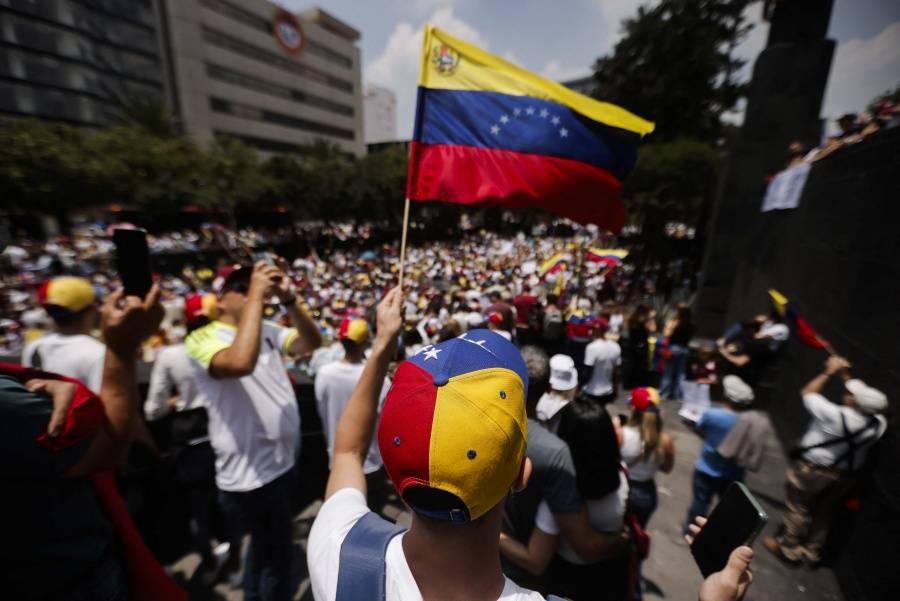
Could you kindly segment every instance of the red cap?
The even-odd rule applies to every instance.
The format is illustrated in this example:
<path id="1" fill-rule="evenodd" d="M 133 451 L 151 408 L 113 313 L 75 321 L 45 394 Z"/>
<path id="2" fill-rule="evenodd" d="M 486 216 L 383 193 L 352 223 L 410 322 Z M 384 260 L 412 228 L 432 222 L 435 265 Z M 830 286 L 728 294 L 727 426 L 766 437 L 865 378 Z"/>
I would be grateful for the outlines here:
<path id="1" fill-rule="evenodd" d="M 211 320 L 216 319 L 218 314 L 217 300 L 215 294 L 195 294 L 187 297 L 184 310 L 185 318 L 186 323 L 190 326 L 197 326 L 204 318 Z"/>

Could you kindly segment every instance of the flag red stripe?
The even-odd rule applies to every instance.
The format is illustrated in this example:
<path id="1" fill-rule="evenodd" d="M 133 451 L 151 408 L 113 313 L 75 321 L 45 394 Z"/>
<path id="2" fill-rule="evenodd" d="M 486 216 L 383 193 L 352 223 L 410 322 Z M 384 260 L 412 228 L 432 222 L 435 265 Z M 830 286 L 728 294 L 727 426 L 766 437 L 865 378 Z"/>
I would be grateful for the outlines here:
<path id="1" fill-rule="evenodd" d="M 424 144 L 412 141 L 407 195 L 411 200 L 435 200 L 472 205 L 496 205 L 514 208 L 537 208 L 549 210 L 580 223 L 593 223 L 617 233 L 624 223 L 624 210 L 620 200 L 621 183 L 608 171 L 586 163 L 563 158 L 495 149 L 456 145 Z"/>
<path id="2" fill-rule="evenodd" d="M 795 314 L 794 317 L 795 329 L 795 333 L 799 341 L 809 347 L 816 349 L 822 349 L 826 348 L 826 344 L 820 339 L 818 335 L 808 322 L 802 316 Z"/>

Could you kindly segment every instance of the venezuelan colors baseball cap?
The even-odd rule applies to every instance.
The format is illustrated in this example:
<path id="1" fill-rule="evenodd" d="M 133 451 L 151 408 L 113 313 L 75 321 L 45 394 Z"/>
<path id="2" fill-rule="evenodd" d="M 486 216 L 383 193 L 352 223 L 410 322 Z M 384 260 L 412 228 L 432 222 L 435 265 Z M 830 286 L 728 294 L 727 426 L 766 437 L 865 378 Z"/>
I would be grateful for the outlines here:
<path id="1" fill-rule="evenodd" d="M 210 293 L 208 294 L 196 294 L 188 296 L 185 302 L 185 321 L 190 326 L 195 326 L 202 322 L 203 319 L 213 320 L 217 318 L 218 314 L 218 309 L 217 298 L 215 294 Z"/>
<path id="2" fill-rule="evenodd" d="M 96 300 L 96 293 L 89 281 L 83 278 L 75 277 L 60 277 L 46 281 L 38 290 L 39 303 L 52 315 L 74 314 L 80 312 L 92 305 Z"/>
<path id="3" fill-rule="evenodd" d="M 654 387 L 640 387 L 632 390 L 631 395 L 631 405 L 636 409 L 640 411 L 653 410 L 658 410 L 661 400 L 659 393 Z"/>
<path id="4" fill-rule="evenodd" d="M 525 407 L 528 381 L 525 363 L 516 347 L 502 336 L 488 330 L 476 329 L 437 345 L 426 346 L 416 355 L 399 366 L 381 412 L 378 441 L 385 467 L 399 494 L 414 511 L 427 517 L 455 522 L 476 520 L 503 500 L 519 473 L 527 444 L 527 421 Z"/>
<path id="5" fill-rule="evenodd" d="M 349 318 L 343 320 L 340 325 L 338 334 L 341 341 L 348 340 L 358 344 L 364 343 L 369 338 L 369 328 L 366 320 Z"/>

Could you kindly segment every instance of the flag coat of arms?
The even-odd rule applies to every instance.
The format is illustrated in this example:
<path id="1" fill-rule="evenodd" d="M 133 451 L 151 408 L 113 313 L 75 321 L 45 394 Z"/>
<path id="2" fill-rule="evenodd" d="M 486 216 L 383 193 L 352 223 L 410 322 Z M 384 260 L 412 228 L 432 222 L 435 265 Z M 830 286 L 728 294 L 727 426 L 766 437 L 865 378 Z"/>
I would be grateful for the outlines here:
<path id="1" fill-rule="evenodd" d="M 654 125 L 620 107 L 589 98 L 514 65 L 431 26 L 426 26 L 420 69 L 416 116 L 411 151 L 407 196 L 415 201 L 437 200 L 472 205 L 546 209 L 581 223 L 593 223 L 617 233 L 624 223 L 624 211 L 620 199 L 622 181 L 635 164 L 638 139 L 653 130 Z"/>

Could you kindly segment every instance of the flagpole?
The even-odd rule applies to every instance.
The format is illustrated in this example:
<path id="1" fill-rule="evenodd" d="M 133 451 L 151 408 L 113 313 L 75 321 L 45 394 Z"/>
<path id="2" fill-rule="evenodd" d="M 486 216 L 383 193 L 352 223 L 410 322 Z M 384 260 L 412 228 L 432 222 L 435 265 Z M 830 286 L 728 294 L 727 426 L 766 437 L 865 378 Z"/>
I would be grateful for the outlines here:
<path id="1" fill-rule="evenodd" d="M 401 239 L 399 274 L 399 281 L 398 285 L 402 290 L 404 281 L 405 267 L 405 257 L 407 238 L 408 225 L 409 219 L 410 201 L 409 197 L 406 197 L 404 206 L 403 221 Z"/>

